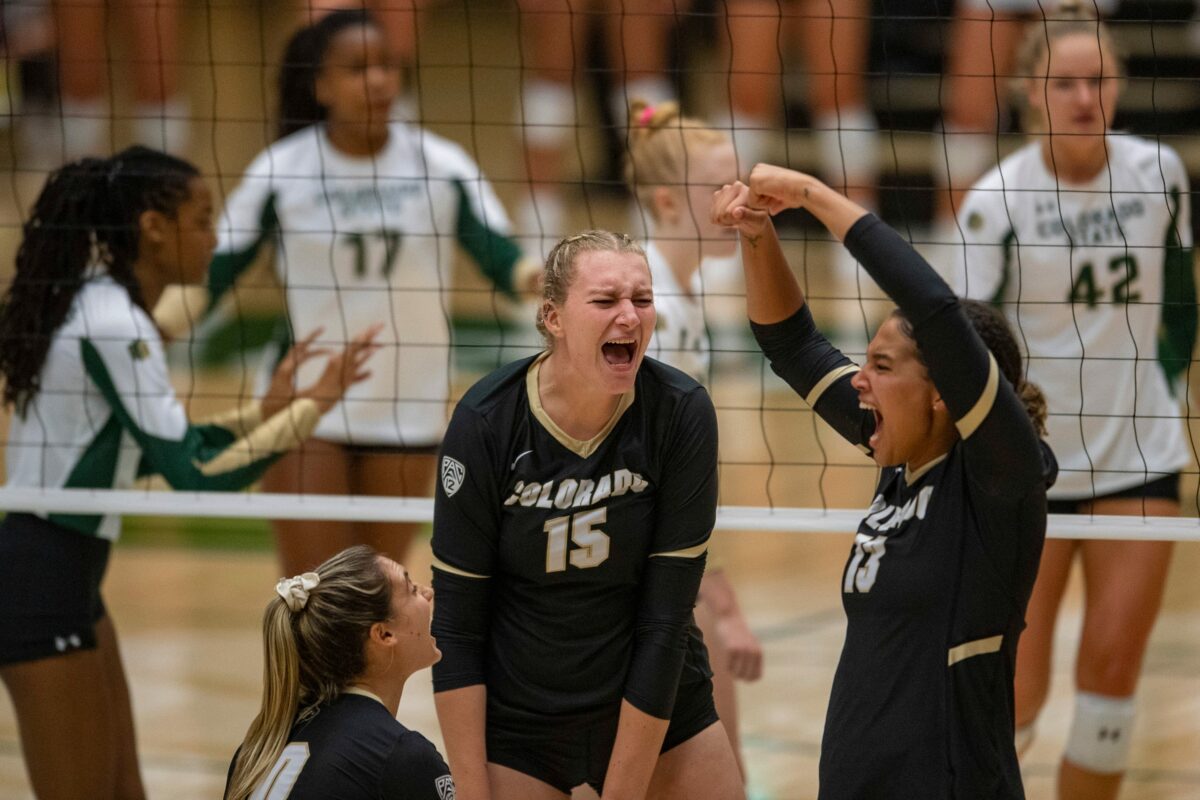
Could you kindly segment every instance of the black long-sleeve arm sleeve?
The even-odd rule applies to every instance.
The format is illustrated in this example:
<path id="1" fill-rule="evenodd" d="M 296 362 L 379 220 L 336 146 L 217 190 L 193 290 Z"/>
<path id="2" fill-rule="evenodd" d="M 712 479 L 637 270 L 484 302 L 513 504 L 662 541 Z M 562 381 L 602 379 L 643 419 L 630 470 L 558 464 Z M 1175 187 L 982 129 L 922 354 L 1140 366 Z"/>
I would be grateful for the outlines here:
<path id="1" fill-rule="evenodd" d="M 844 244 L 912 323 L 915 338 L 931 378 L 950 411 L 967 450 L 969 467 L 978 485 L 993 494 L 1022 495 L 1024 487 L 1043 480 L 1042 453 L 1034 428 L 1012 386 L 999 372 L 998 365 L 962 311 L 957 296 L 924 259 L 897 232 L 870 213 L 851 226 Z"/>
<path id="2" fill-rule="evenodd" d="M 778 323 L 768 324 L 750 323 L 758 344 L 768 359 L 774 372 L 787 382 L 833 429 L 850 442 L 869 452 L 866 444 L 874 431 L 874 415 L 863 411 L 859 406 L 857 393 L 849 381 L 859 368 L 818 331 L 809 308 L 806 303 L 794 315 Z"/>
<path id="3" fill-rule="evenodd" d="M 686 654 L 689 625 L 704 570 L 709 536 L 715 523 L 718 494 L 716 413 L 707 392 L 696 388 L 677 409 L 673 430 L 666 446 L 655 517 L 655 530 L 647 563 L 641 577 L 641 591 L 634 631 L 634 646 L 624 692 L 624 698 L 641 711 L 659 719 L 670 719 Z"/>
<path id="4" fill-rule="evenodd" d="M 431 628 L 443 655 L 433 670 L 434 691 L 439 692 L 485 683 L 486 649 L 489 635 L 491 587 L 500 524 L 494 509 L 499 508 L 494 476 L 498 473 L 491 434 L 476 412 L 460 405 L 452 418 L 441 449 L 439 469 L 449 477 L 439 481 L 436 488 L 432 545 L 433 555 L 433 586 L 437 599 Z"/>

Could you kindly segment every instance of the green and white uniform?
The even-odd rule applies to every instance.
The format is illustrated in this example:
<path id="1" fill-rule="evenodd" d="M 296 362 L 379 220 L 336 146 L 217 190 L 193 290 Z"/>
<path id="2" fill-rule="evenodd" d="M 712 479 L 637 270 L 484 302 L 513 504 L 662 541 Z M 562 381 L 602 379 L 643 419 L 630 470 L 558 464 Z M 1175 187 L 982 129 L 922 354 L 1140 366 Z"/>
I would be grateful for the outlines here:
<path id="1" fill-rule="evenodd" d="M 127 291 L 99 268 L 90 268 L 89 277 L 75 297 L 67 319 L 55 334 L 40 375 L 40 387 L 23 415 L 14 415 L 6 448 L 7 486 L 25 488 L 130 488 L 138 476 L 160 473 L 173 488 L 192 490 L 238 490 L 254 482 L 277 457 L 311 432 L 319 415 L 312 400 L 299 400 L 263 424 L 256 403 L 207 424 L 190 424 L 170 382 L 160 334 L 148 315 L 132 301 Z M 67 528 L 111 540 L 119 536 L 120 516 L 50 514 L 47 519 Z"/>
<path id="2" fill-rule="evenodd" d="M 356 444 L 422 447 L 438 443 L 444 431 L 451 376 L 449 301 L 456 244 L 464 248 L 499 289 L 512 294 L 519 250 L 509 235 L 510 223 L 493 190 L 471 158 L 459 146 L 417 127 L 394 123 L 385 149 L 372 158 L 349 157 L 334 149 L 321 125 L 305 128 L 271 145 L 253 161 L 240 185 L 228 199 L 219 230 L 220 242 L 210 273 L 210 291 L 214 300 L 230 287 L 266 242 L 274 243 L 276 272 L 285 289 L 291 333 L 298 338 L 324 326 L 323 343 L 342 343 L 371 324 L 383 322 L 386 326 L 378 340 L 383 347 L 370 363 L 371 377 L 349 389 L 343 402 L 323 418 L 314 435 L 323 439 Z M 302 384 L 319 374 L 324 362 L 317 358 L 299 371 Z"/>
<path id="3" fill-rule="evenodd" d="M 1191 461 L 1178 399 L 1172 395 L 1172 385 L 1188 367 L 1197 325 L 1188 180 L 1180 158 L 1168 145 L 1111 132 L 1107 138 L 1109 166 L 1091 181 L 1078 185 L 1060 183 L 1046 166 L 1040 143 L 1032 143 L 1011 155 L 978 182 L 966 198 L 959 220 L 966 245 L 951 280 L 959 295 L 1001 303 L 1028 355 L 1028 379 L 1041 387 L 1049 403 L 1048 440 L 1061 464 L 1058 482 L 1049 493 L 1050 499 L 1083 499 L 1126 490 L 1179 471 Z"/>
<path id="4" fill-rule="evenodd" d="M 707 384 L 711 357 L 711 346 L 702 302 L 703 292 L 699 270 L 695 273 L 687 292 L 681 287 L 670 265 L 653 243 L 647 243 L 645 250 L 652 278 L 657 323 L 648 351 L 648 355 L 673 366 L 703 384 Z"/>

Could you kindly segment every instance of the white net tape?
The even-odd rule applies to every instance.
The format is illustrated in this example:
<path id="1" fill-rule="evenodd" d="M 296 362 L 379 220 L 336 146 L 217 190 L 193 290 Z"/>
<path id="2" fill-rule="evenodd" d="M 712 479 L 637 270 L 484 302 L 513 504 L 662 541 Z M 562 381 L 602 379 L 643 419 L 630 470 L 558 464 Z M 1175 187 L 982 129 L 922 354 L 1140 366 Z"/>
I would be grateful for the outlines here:
<path id="1" fill-rule="evenodd" d="M 71 489 L 48 490 L 0 488 L 0 510 L 68 514 L 116 514 L 142 516 L 241 517 L 276 519 L 342 520 L 398 522 L 430 522 L 433 517 L 433 501 L 426 499 L 326 495 L 172 492 L 128 490 L 122 491 Z M 1052 538 L 1200 542 L 1200 520 L 1189 518 L 1050 514 L 1047 535 Z M 858 509 L 769 508 L 744 506 L 720 506 L 716 524 L 718 530 L 813 533 L 844 533 L 856 531 L 865 511 Z"/>

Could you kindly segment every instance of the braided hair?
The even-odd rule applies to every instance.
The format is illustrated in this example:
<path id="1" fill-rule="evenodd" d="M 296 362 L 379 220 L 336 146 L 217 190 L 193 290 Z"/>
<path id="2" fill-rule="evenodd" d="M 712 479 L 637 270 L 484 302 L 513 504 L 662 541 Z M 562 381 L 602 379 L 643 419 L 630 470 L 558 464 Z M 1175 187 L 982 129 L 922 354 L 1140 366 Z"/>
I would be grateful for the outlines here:
<path id="1" fill-rule="evenodd" d="M 294 34 L 287 44 L 279 77 L 280 108 L 278 138 L 283 138 L 297 131 L 327 119 L 327 109 L 317 100 L 315 84 L 330 44 L 335 37 L 346 29 L 356 27 L 374 27 L 378 24 L 369 13 L 363 10 L 344 9 L 331 12 L 312 25 L 302 28 Z"/>
<path id="2" fill-rule="evenodd" d="M 40 388 L 40 374 L 54 335 L 68 317 L 75 296 L 87 280 L 89 267 L 101 266 L 111 278 L 126 289 L 135 304 L 146 309 L 133 268 L 139 254 L 139 221 L 143 211 L 154 210 L 172 216 L 189 195 L 189 182 L 200 174 L 193 165 L 170 155 L 136 145 L 108 159 L 83 158 L 64 165 L 50 175 L 23 227 L 23 237 L 16 256 L 16 273 L 0 304 L 0 375 L 5 379 L 3 403 L 23 415 Z"/>

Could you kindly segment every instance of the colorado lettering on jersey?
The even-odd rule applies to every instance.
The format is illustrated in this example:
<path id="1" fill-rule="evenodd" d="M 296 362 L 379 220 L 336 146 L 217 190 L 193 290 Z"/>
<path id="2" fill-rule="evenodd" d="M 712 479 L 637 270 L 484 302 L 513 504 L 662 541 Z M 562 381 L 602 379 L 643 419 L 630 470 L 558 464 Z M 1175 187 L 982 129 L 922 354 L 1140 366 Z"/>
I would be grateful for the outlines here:
<path id="1" fill-rule="evenodd" d="M 886 503 L 882 495 L 877 495 L 869 509 L 864 524 L 873 530 L 881 532 L 885 532 L 896 528 L 915 517 L 923 520 L 935 486 L 926 486 L 915 496 L 911 498 L 901 507 Z"/>
<path id="2" fill-rule="evenodd" d="M 624 469 L 618 469 L 595 480 L 569 478 L 544 482 L 518 480 L 513 486 L 509 498 L 504 502 L 505 506 L 518 505 L 546 509 L 556 508 L 560 509 L 585 507 L 613 497 L 620 497 L 630 491 L 641 493 L 650 485 L 640 474 Z"/>
<path id="3" fill-rule="evenodd" d="M 1123 242 L 1128 222 L 1146 215 L 1146 206 L 1140 198 L 1130 198 L 1099 208 L 1081 211 L 1072 218 L 1064 215 L 1057 202 L 1047 200 L 1039 201 L 1036 206 L 1038 236 L 1046 239 L 1059 237 L 1064 234 L 1075 244 L 1080 246 Z"/>
<path id="4" fill-rule="evenodd" d="M 362 214 L 373 214 L 376 219 L 381 211 L 400 211 L 406 198 L 420 196 L 423 190 L 422 183 L 414 181 L 396 182 L 372 182 L 366 185 L 343 188 L 334 187 L 322 190 L 315 199 L 319 205 L 327 204 L 336 208 L 337 214 L 342 217 L 351 217 Z"/>

